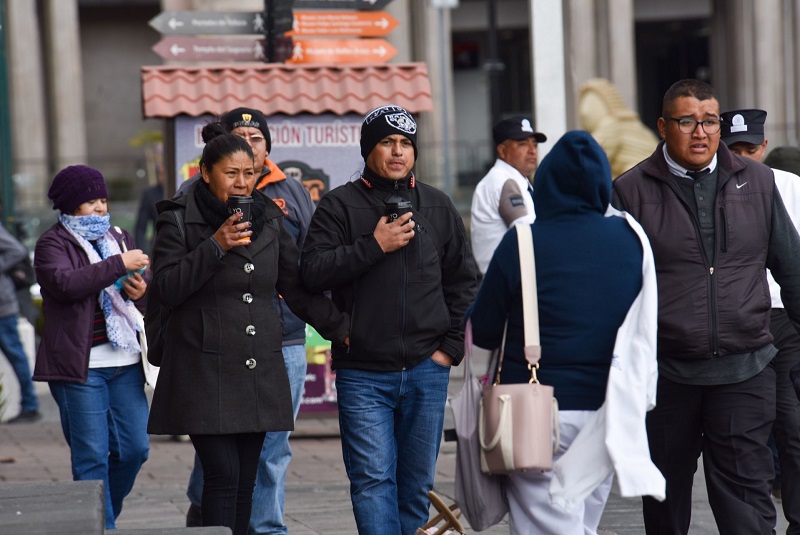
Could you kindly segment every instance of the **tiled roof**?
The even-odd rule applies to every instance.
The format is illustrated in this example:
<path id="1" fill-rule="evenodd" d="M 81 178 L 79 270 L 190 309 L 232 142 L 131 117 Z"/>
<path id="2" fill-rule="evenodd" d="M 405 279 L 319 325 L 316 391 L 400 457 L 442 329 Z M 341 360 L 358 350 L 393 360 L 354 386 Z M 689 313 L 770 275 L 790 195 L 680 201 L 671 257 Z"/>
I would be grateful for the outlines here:
<path id="1" fill-rule="evenodd" d="M 339 115 L 350 113 L 364 114 L 377 106 L 389 103 L 402 106 L 412 112 L 432 110 L 431 88 L 426 65 L 422 63 L 390 64 L 354 64 L 343 66 L 305 64 L 301 65 L 255 63 L 198 67 L 172 66 L 142 66 L 143 113 L 145 117 L 172 117 L 182 114 L 193 116 L 216 114 L 241 106 L 259 109 L 268 116 L 277 113 L 292 115 L 304 113 L 318 114 L 329 112 Z"/>

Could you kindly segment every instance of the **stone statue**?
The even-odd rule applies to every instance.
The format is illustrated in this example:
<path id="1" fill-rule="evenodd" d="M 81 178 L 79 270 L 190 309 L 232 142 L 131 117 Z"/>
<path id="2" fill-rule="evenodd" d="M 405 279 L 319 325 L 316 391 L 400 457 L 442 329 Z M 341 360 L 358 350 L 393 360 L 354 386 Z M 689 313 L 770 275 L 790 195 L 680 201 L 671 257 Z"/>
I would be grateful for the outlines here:
<path id="1" fill-rule="evenodd" d="M 628 107 L 614 85 L 607 80 L 598 78 L 587 81 L 579 90 L 578 111 L 581 127 L 590 133 L 603 148 L 609 158 L 613 179 L 651 155 L 658 143 L 656 135 L 641 122 L 637 113 Z"/>

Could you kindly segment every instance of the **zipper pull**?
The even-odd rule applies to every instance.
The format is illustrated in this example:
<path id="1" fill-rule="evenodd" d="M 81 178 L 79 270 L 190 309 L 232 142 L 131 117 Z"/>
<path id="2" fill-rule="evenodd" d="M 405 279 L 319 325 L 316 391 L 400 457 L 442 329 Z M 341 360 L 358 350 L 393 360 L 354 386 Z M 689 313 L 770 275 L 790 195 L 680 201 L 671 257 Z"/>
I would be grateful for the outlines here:
<path id="1" fill-rule="evenodd" d="M 714 267 L 712 267 L 714 266 L 710 267 L 709 271 L 710 275 L 713 275 L 714 273 Z"/>

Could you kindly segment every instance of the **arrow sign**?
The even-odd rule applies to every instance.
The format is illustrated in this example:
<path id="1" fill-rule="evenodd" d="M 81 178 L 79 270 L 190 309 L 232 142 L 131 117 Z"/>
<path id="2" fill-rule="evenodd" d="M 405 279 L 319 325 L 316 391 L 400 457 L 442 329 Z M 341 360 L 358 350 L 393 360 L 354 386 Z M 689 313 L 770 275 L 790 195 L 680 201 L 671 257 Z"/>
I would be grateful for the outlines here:
<path id="1" fill-rule="evenodd" d="M 295 11 L 293 29 L 284 35 L 291 36 L 346 36 L 377 37 L 386 36 L 399 25 L 397 20 L 384 11 Z"/>
<path id="2" fill-rule="evenodd" d="M 383 39 L 295 39 L 292 54 L 285 63 L 337 63 L 386 62 L 398 52 L 393 46 Z"/>
<path id="3" fill-rule="evenodd" d="M 255 37 L 228 38 L 224 37 L 189 37 L 172 36 L 163 38 L 151 49 L 165 60 L 176 61 L 265 61 L 265 52 L 263 38 Z"/>
<path id="4" fill-rule="evenodd" d="M 263 13 L 255 12 L 215 12 L 193 11 L 182 11 L 176 12 L 166 11 L 161 13 L 149 21 L 149 25 L 161 34 L 174 35 L 221 34 L 227 35 L 256 34 L 262 35 L 265 30 L 265 18 Z"/>
<path id="5" fill-rule="evenodd" d="M 298 10 L 319 9 L 337 9 L 360 10 L 380 10 L 387 6 L 393 0 L 294 0 L 294 8 Z"/>

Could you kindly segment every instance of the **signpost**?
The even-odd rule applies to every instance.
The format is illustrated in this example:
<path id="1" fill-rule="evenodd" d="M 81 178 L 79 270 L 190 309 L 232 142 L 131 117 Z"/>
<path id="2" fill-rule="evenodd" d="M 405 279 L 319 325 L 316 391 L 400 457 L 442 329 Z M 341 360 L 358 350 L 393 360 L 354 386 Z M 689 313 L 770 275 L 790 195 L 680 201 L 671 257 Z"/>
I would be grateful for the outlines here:
<path id="1" fill-rule="evenodd" d="M 387 6 L 393 0 L 294 0 L 294 7 L 299 10 L 316 9 L 336 9 L 359 10 L 380 10 Z"/>
<path id="2" fill-rule="evenodd" d="M 385 63 L 398 52 L 393 46 L 383 39 L 295 39 L 291 57 L 286 60 L 287 63 L 363 63 L 368 62 Z"/>
<path id="3" fill-rule="evenodd" d="M 292 31 L 284 34 L 288 36 L 343 36 L 366 37 L 379 37 L 386 36 L 398 26 L 397 20 L 384 11 L 295 11 Z"/>
<path id="4" fill-rule="evenodd" d="M 149 25 L 162 34 L 171 35 L 219 34 L 226 35 L 256 34 L 263 35 L 266 29 L 264 14 L 259 12 L 216 12 L 194 11 L 182 11 L 176 12 L 166 11 L 161 13 L 149 21 Z"/>
<path id="5" fill-rule="evenodd" d="M 163 38 L 151 49 L 165 60 L 176 61 L 262 61 L 266 58 L 263 37 L 258 36 L 233 38 L 227 37 L 195 37 L 172 36 Z"/>

